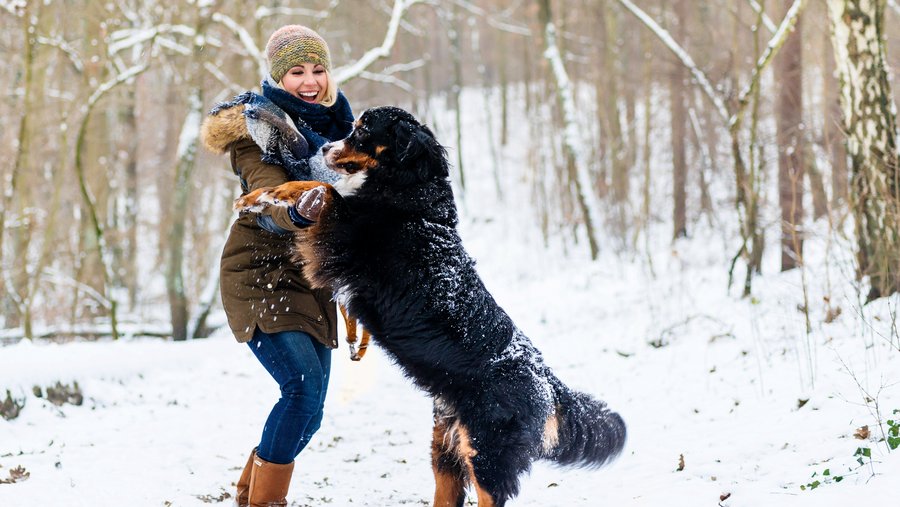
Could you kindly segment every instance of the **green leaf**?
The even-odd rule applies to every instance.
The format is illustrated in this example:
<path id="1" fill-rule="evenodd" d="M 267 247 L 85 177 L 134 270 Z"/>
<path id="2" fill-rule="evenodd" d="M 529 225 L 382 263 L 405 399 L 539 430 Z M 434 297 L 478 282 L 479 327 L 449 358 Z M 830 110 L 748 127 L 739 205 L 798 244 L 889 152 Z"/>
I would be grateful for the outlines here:
<path id="1" fill-rule="evenodd" d="M 856 453 L 855 451 L 854 456 L 872 457 L 871 456 L 871 449 L 867 447 L 864 448 L 862 447 L 858 448 L 857 447 Z"/>
<path id="2" fill-rule="evenodd" d="M 843 480 L 843 476 L 835 476 L 834 481 L 837 482 L 841 482 Z"/>
<path id="3" fill-rule="evenodd" d="M 831 469 L 825 469 L 823 473 L 823 476 L 829 476 L 831 475 L 830 470 Z"/>
<path id="4" fill-rule="evenodd" d="M 887 442 L 891 450 L 895 450 L 899 445 L 900 447 L 900 437 L 888 437 Z"/>
<path id="5" fill-rule="evenodd" d="M 810 487 L 810 489 L 816 489 L 822 483 L 819 481 L 814 481 L 809 485 Z"/>

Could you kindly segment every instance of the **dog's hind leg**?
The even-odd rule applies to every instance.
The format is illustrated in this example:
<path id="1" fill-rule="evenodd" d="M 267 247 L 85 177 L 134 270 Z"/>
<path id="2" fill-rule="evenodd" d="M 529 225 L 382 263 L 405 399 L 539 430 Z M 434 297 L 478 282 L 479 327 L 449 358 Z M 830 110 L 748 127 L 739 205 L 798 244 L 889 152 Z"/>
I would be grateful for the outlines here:
<path id="1" fill-rule="evenodd" d="M 462 507 L 464 503 L 467 471 L 460 460 L 460 455 L 458 454 L 456 436 L 451 434 L 445 421 L 435 423 L 432 444 L 432 464 L 435 480 L 434 507 Z"/>
<path id="2" fill-rule="evenodd" d="M 346 334 L 346 340 L 349 346 L 351 358 L 352 360 L 357 361 L 361 359 L 361 355 L 357 349 L 357 342 L 359 339 L 357 335 L 357 323 L 356 319 L 352 318 L 343 304 L 340 304 L 339 308 L 345 322 Z"/>
<path id="3" fill-rule="evenodd" d="M 519 475 L 530 470 L 531 460 L 529 449 L 535 447 L 536 443 L 514 437 L 528 437 L 527 433 L 513 431 L 509 434 L 490 425 L 480 431 L 470 431 L 463 426 L 459 427 L 459 454 L 464 457 L 471 481 L 476 490 L 478 498 L 478 507 L 504 507 L 509 499 L 516 496 L 519 491 Z"/>
<path id="4" fill-rule="evenodd" d="M 369 343 L 371 339 L 371 335 L 367 329 L 363 326 L 358 348 L 358 349 L 355 355 L 356 356 L 351 358 L 355 360 L 360 360 L 365 354 L 367 350 Z"/>

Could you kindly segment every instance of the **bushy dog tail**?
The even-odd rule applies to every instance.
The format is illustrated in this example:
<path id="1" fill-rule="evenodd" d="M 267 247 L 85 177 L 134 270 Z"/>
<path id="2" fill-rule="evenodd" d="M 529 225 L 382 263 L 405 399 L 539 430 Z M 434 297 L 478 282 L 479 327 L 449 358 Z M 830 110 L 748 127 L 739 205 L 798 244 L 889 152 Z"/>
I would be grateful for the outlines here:
<path id="1" fill-rule="evenodd" d="M 626 439 L 626 426 L 619 414 L 610 410 L 605 403 L 581 392 L 573 391 L 558 381 L 556 383 L 558 438 L 555 448 L 548 452 L 548 458 L 562 465 L 589 467 L 597 467 L 606 463 L 618 455 L 623 449 Z"/>

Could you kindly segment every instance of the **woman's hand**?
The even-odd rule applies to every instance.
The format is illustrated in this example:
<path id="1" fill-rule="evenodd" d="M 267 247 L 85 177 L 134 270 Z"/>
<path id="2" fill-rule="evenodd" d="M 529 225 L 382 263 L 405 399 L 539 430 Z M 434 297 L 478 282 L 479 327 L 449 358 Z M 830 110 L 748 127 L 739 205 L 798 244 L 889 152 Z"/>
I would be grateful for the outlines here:
<path id="1" fill-rule="evenodd" d="M 319 186 L 303 192 L 295 204 L 295 208 L 298 214 L 305 219 L 314 222 L 318 219 L 325 204 L 326 194 L 326 190 L 324 186 Z"/>

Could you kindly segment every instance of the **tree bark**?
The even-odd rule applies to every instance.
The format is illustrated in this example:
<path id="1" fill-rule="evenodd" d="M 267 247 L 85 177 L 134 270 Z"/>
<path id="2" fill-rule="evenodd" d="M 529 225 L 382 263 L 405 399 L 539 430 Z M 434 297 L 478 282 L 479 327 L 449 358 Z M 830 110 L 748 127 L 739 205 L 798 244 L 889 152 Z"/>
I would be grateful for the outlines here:
<path id="1" fill-rule="evenodd" d="M 686 198 L 687 164 L 686 153 L 687 123 L 688 119 L 687 115 L 685 81 L 686 73 L 683 65 L 675 64 L 671 70 L 670 81 L 671 127 L 671 136 L 673 163 L 673 239 L 687 237 Z M 682 47 L 685 43 L 687 18 L 687 9 L 686 0 L 675 0 L 674 9 L 673 21 L 676 35 Z"/>
<path id="2" fill-rule="evenodd" d="M 776 122 L 776 141 L 778 148 L 778 172 L 779 202 L 781 217 L 781 271 L 793 269 L 802 262 L 803 235 L 802 231 L 803 209 L 804 156 L 803 115 L 803 89 L 802 28 L 801 19 L 797 19 L 793 33 L 785 41 L 783 49 L 774 62 L 775 79 L 777 91 Z M 786 0 L 784 12 L 791 6 L 793 0 Z"/>
<path id="3" fill-rule="evenodd" d="M 576 120 L 575 94 L 556 41 L 556 29 L 553 23 L 549 0 L 539 0 L 539 19 L 544 31 L 545 57 L 551 65 L 552 73 L 556 81 L 557 96 L 564 123 L 563 143 L 566 154 L 566 161 L 570 179 L 585 226 L 591 258 L 596 259 L 599 254 L 599 242 L 597 241 L 595 228 L 598 221 L 598 214 L 583 149 L 584 142 L 578 138 L 580 132 Z"/>
<path id="4" fill-rule="evenodd" d="M 829 41 L 825 44 L 823 89 L 824 111 L 823 132 L 825 149 L 829 155 L 831 166 L 831 183 L 832 193 L 831 200 L 834 208 L 848 200 L 848 184 L 849 180 L 848 157 L 845 143 L 847 138 L 842 130 L 842 115 L 840 101 L 839 80 L 836 75 L 835 58 L 833 47 Z"/>
<path id="5" fill-rule="evenodd" d="M 859 275 L 869 279 L 870 286 L 867 301 L 891 294 L 900 290 L 900 189 L 900 159 L 897 152 L 896 114 L 887 69 L 884 39 L 885 0 L 829 0 L 828 5 L 830 15 L 836 64 L 841 83 L 841 104 L 851 163 L 851 205 L 855 221 Z"/>

